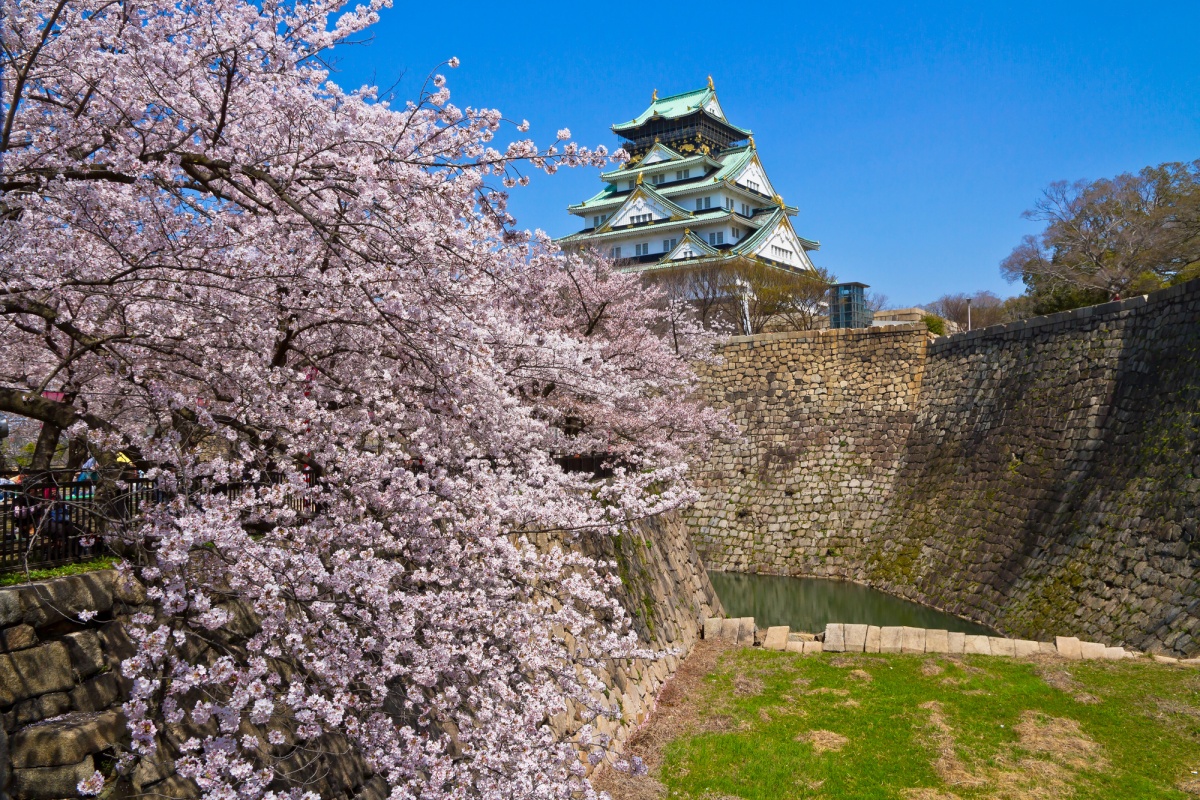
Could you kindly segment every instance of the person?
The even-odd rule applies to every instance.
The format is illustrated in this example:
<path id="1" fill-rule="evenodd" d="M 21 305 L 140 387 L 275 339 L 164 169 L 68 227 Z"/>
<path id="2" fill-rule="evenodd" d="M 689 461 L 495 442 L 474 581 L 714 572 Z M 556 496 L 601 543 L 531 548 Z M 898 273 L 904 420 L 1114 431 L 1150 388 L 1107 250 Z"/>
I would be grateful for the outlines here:
<path id="1" fill-rule="evenodd" d="M 97 463 L 94 457 L 90 456 L 83 464 L 80 471 L 75 478 L 75 482 L 94 482 L 98 480 Z"/>

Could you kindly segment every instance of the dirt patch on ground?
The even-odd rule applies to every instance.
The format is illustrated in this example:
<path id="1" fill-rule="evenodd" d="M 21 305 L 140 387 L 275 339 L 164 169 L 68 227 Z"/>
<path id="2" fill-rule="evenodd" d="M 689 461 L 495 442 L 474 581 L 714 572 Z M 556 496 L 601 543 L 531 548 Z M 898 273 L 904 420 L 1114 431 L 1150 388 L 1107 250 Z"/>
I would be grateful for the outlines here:
<path id="1" fill-rule="evenodd" d="M 902 796 L 907 800 L 960 800 L 959 796 L 952 793 L 928 788 L 921 788 L 919 789 L 907 789 L 902 791 Z"/>
<path id="2" fill-rule="evenodd" d="M 819 687 L 814 689 L 809 690 L 806 694 L 813 695 L 822 695 L 847 696 L 851 693 L 848 690 L 840 688 L 823 687 Z"/>
<path id="3" fill-rule="evenodd" d="M 1074 679 L 1066 670 L 1048 664 L 1046 665 L 1038 665 L 1037 671 L 1044 682 L 1051 687 L 1067 693 L 1076 693 L 1082 688 L 1082 684 Z"/>
<path id="4" fill-rule="evenodd" d="M 796 736 L 796 741 L 808 742 L 813 745 L 814 752 L 819 754 L 824 752 L 841 750 L 849 741 L 845 736 L 826 730 L 814 730 L 801 733 Z"/>
<path id="5" fill-rule="evenodd" d="M 939 675 L 944 671 L 944 667 L 932 660 L 927 660 L 922 663 L 921 671 L 924 676 L 929 677 L 933 677 Z"/>
<path id="6" fill-rule="evenodd" d="M 840 668 L 859 666 L 864 660 L 854 656 L 844 655 L 828 658 L 827 665 Z"/>
<path id="7" fill-rule="evenodd" d="M 986 800 L 1056 800 L 1072 796 L 1071 780 L 1078 772 L 1103 770 L 1107 765 L 1098 744 L 1084 734 L 1076 721 L 1031 711 L 1024 712 L 1014 729 L 1019 741 L 1006 747 L 986 764 L 968 764 L 958 755 L 954 734 L 939 703 L 932 700 L 919 706 L 930 713 L 925 738 L 937 753 L 932 765 L 941 780 L 950 787 L 986 791 Z M 905 797 L 914 800 L 935 800 L 955 798 L 952 794 L 930 789 L 906 792 Z"/>
<path id="8" fill-rule="evenodd" d="M 753 675 L 748 675 L 740 672 L 733 677 L 734 695 L 743 697 L 754 696 L 762 693 L 764 687 L 764 683 L 761 678 Z"/>
<path id="9" fill-rule="evenodd" d="M 697 714 L 697 705 L 691 702 L 695 695 L 706 691 L 705 677 L 716 670 L 720 657 L 734 645 L 720 640 L 704 640 L 697 643 L 661 691 L 654 711 L 648 722 L 630 738 L 625 750 L 626 757 L 637 755 L 645 761 L 650 774 L 645 776 L 631 776 L 603 766 L 594 773 L 591 781 L 595 789 L 608 792 L 616 800 L 659 800 L 666 797 L 666 787 L 653 777 L 661 767 L 663 750 L 668 743 L 679 737 L 707 731 L 734 730 L 738 727 L 732 718 L 721 714 L 701 716 Z"/>
<path id="10" fill-rule="evenodd" d="M 1175 785 L 1179 790 L 1196 796 L 1200 796 L 1200 778 L 1192 777 L 1192 778 L 1180 781 Z"/>
<path id="11" fill-rule="evenodd" d="M 1103 701 L 1094 695 L 1087 693 L 1079 693 L 1074 696 L 1075 701 L 1083 704 L 1094 705 L 1099 704 Z"/>
<path id="12" fill-rule="evenodd" d="M 852 679 L 861 681 L 865 683 L 870 683 L 873 679 L 872 675 L 864 670 L 860 669 L 855 669 L 849 673 L 848 677 Z"/>

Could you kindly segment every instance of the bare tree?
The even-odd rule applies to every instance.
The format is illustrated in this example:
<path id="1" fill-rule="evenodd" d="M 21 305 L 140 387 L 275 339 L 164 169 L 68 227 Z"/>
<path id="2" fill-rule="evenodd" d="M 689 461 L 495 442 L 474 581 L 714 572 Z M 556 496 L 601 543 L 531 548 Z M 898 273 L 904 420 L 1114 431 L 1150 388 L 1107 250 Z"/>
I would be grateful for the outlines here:
<path id="1" fill-rule="evenodd" d="M 1047 225 L 1038 236 L 1027 236 L 1001 264 L 1001 273 L 1011 281 L 1022 280 L 1035 299 L 1034 310 L 1039 314 L 1150 290 L 1200 275 L 1200 160 L 1189 163 L 1166 163 L 1112 179 L 1052 183 L 1025 217 Z"/>
<path id="2" fill-rule="evenodd" d="M 990 291 L 979 291 L 969 295 L 965 293 L 947 294 L 924 306 L 930 312 L 955 323 L 963 330 L 968 329 L 968 306 L 970 309 L 970 325 L 975 328 L 984 327 L 1007 321 L 1008 311 L 1005 301 Z"/>

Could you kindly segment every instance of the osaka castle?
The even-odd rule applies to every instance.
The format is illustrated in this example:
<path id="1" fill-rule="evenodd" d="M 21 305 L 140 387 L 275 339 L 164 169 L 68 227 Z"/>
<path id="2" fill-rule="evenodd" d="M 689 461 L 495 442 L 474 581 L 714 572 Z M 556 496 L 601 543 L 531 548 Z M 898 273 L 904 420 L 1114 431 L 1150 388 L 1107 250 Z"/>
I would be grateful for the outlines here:
<path id="1" fill-rule="evenodd" d="M 785 270 L 806 272 L 814 269 L 807 253 L 820 247 L 817 242 L 797 236 L 791 220 L 798 210 L 786 204 L 771 183 L 758 156 L 751 131 L 734 125 L 725 117 L 710 76 L 705 88 L 660 98 L 655 90 L 650 106 L 632 120 L 612 126 L 631 158 L 621 168 L 600 174 L 606 186 L 594 196 L 567 209 L 584 220 L 583 230 L 557 240 L 566 251 L 592 246 L 612 257 L 627 271 L 645 272 L 757 261 Z"/>

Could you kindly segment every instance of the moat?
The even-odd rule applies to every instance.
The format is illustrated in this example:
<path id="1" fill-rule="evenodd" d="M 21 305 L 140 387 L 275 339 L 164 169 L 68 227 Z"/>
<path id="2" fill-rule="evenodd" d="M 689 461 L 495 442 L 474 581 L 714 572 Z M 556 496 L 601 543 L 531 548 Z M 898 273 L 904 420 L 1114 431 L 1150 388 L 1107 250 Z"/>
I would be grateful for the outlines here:
<path id="1" fill-rule="evenodd" d="M 971 621 L 855 583 L 834 580 L 720 572 L 714 571 L 709 573 L 713 585 L 729 617 L 754 617 L 760 627 L 787 625 L 796 630 L 816 632 L 823 630 L 828 622 L 858 623 L 882 626 L 904 626 L 955 631 L 971 634 L 995 635 L 995 631 Z"/>

